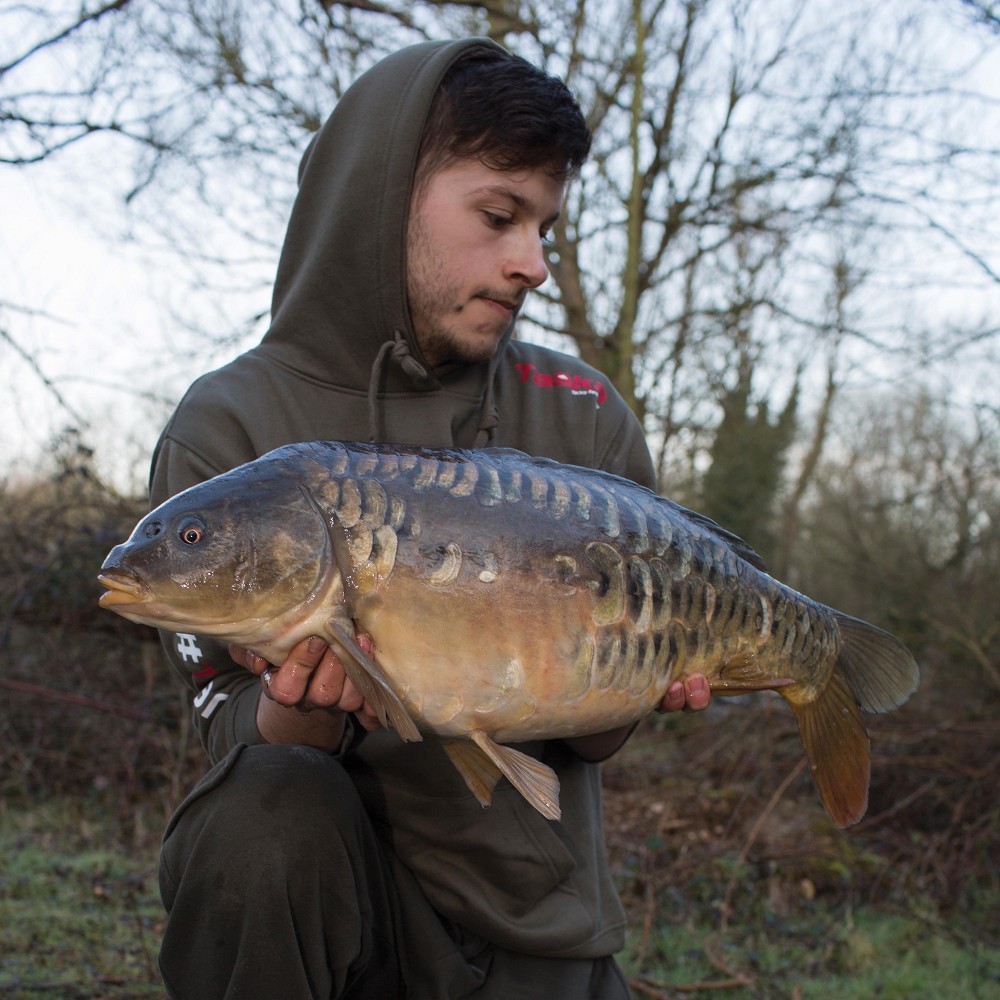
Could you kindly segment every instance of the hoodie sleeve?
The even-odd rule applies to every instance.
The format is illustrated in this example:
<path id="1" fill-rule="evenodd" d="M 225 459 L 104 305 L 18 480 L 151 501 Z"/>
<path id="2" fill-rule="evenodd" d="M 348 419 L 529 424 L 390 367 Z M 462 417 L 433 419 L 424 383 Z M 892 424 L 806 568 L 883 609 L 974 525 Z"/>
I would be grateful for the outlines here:
<path id="1" fill-rule="evenodd" d="M 191 634 L 177 634 L 161 629 L 160 640 L 170 665 L 192 694 L 193 720 L 202 744 L 214 764 L 239 743 L 255 744 L 264 742 L 255 723 L 260 687 L 259 680 L 232 660 L 226 644 Z M 165 436 L 157 447 L 153 460 L 150 484 L 151 507 L 185 489 L 220 472 L 191 451 Z"/>

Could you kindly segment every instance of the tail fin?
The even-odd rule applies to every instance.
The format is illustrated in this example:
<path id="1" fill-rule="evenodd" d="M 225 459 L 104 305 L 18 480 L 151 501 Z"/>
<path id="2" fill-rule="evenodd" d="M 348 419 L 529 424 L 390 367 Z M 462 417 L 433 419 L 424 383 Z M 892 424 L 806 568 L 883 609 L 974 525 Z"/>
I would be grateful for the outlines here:
<path id="1" fill-rule="evenodd" d="M 858 707 L 847 684 L 835 669 L 827 685 L 816 699 L 806 703 L 791 703 L 810 764 L 813 779 L 824 806 L 838 826 L 847 827 L 859 821 L 867 810 L 870 769 L 870 742 Z"/>
<path id="2" fill-rule="evenodd" d="M 878 713 L 887 712 L 902 705 L 916 689 L 919 681 L 919 669 L 909 650 L 894 636 L 863 621 L 838 612 L 833 612 L 842 637 L 842 644 L 835 669 L 843 676 L 856 700 L 863 710 Z"/>
<path id="3" fill-rule="evenodd" d="M 859 711 L 886 712 L 903 704 L 916 689 L 920 673 L 911 654 L 895 637 L 860 620 L 834 612 L 842 637 L 842 645 L 829 682 L 816 699 L 807 703 L 792 704 L 820 798 L 833 819 L 841 827 L 852 825 L 861 819 L 867 808 L 870 771 L 870 741 Z"/>

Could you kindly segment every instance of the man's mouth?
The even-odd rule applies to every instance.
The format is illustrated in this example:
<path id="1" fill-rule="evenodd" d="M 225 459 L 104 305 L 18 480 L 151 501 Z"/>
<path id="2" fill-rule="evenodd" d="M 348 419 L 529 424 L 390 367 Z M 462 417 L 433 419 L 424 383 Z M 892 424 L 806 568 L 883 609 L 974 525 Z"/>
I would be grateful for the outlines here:
<path id="1" fill-rule="evenodd" d="M 521 303 L 521 299 L 510 299 L 481 294 L 480 298 L 484 301 L 498 308 L 512 317 L 520 309 Z"/>

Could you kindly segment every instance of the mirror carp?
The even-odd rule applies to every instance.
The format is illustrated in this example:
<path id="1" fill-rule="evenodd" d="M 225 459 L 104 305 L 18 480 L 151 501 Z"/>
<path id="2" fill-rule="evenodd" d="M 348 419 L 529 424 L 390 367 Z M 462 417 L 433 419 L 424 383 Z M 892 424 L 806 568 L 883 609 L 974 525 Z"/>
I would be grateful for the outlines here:
<path id="1" fill-rule="evenodd" d="M 821 800 L 837 825 L 855 824 L 868 808 L 869 738 L 860 712 L 886 712 L 902 704 L 918 685 L 918 667 L 905 646 L 889 633 L 816 602 L 768 576 L 760 558 L 745 542 L 708 519 L 623 478 L 503 449 L 464 451 L 329 441 L 287 445 L 170 498 L 140 521 L 127 541 L 111 550 L 101 569 L 102 606 L 137 623 L 234 642 L 279 665 L 295 642 L 313 634 L 325 638 L 379 718 L 405 740 L 438 737 L 472 792 L 486 806 L 502 774 L 545 816 L 559 818 L 558 779 L 548 767 L 508 743 L 601 733 L 639 720 L 655 708 L 672 680 L 704 672 L 714 696 L 773 689 L 792 706 Z M 362 650 L 357 634 L 370 635 L 374 652 Z"/>

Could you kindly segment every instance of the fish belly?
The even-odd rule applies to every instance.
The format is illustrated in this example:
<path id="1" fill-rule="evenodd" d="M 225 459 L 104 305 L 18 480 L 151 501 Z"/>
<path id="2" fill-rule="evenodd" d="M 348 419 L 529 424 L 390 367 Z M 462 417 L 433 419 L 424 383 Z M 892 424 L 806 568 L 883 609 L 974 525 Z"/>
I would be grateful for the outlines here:
<path id="1" fill-rule="evenodd" d="M 524 579 L 512 572 L 488 583 L 476 580 L 442 590 L 429 588 L 424 580 L 400 573 L 386 588 L 383 600 L 360 615 L 359 626 L 373 637 L 376 658 L 421 730 L 444 736 L 464 736 L 476 731 L 488 733 L 500 743 L 579 735 L 611 729 L 644 716 L 657 704 L 667 683 L 648 669 L 640 677 L 632 656 L 622 655 L 621 644 L 599 651 L 615 662 L 601 664 L 587 592 L 541 586 L 540 578 Z"/>

